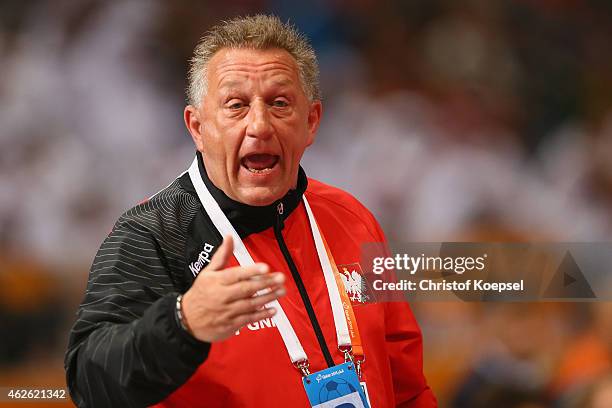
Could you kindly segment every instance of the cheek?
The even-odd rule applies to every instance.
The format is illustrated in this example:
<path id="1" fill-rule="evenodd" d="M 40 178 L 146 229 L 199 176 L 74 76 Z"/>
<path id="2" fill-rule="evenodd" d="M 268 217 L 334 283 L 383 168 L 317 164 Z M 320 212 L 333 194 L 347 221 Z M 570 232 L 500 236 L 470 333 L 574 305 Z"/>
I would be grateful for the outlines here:
<path id="1" fill-rule="evenodd" d="M 286 145 L 288 149 L 290 149 L 292 157 L 297 158 L 301 157 L 305 149 L 310 143 L 310 133 L 309 135 L 307 124 L 300 120 L 295 120 L 288 124 L 285 133 L 287 137 Z"/>
<path id="2" fill-rule="evenodd" d="M 203 136 L 204 146 L 204 152 L 217 158 L 225 160 L 226 157 L 234 155 L 238 150 L 240 141 L 235 123 L 227 123 L 220 120 L 216 120 L 206 124 L 205 128 L 205 132 Z"/>

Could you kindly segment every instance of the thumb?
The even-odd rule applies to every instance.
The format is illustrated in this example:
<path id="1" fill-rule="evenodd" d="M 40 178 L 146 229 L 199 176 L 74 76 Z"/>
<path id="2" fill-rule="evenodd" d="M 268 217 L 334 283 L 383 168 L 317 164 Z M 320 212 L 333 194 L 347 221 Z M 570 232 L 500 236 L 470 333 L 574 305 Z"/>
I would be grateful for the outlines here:
<path id="1" fill-rule="evenodd" d="M 217 250 L 213 256 L 209 264 L 205 269 L 214 270 L 219 270 L 224 269 L 227 264 L 233 253 L 233 240 L 230 234 L 225 236 L 221 245 Z"/>

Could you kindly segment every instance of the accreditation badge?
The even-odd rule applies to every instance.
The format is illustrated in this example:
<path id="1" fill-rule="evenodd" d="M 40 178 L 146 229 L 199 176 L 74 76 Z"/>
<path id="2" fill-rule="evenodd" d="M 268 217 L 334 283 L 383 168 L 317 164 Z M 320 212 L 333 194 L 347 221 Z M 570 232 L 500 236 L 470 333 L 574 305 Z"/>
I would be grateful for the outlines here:
<path id="1" fill-rule="evenodd" d="M 371 404 L 369 395 L 366 383 L 365 381 L 361 381 L 360 384 L 362 388 L 362 390 L 365 396 L 367 402 L 370 407 L 371 408 Z"/>
<path id="2" fill-rule="evenodd" d="M 347 362 L 314 373 L 307 376 L 303 377 L 303 384 L 309 400 L 311 407 L 316 408 L 371 408 L 366 398 L 352 362 Z"/>

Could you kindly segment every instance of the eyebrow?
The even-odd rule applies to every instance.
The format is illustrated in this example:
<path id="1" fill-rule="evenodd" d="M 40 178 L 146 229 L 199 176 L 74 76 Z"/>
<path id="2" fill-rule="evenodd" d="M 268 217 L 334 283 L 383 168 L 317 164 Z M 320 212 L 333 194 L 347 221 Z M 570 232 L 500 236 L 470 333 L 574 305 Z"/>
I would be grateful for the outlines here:
<path id="1" fill-rule="evenodd" d="M 244 81 L 233 80 L 229 80 L 231 81 L 224 81 L 219 87 L 219 89 L 223 89 L 223 90 L 227 89 L 236 88 L 240 86 L 243 82 Z"/>
<path id="2" fill-rule="evenodd" d="M 237 88 L 244 83 L 244 81 L 238 80 L 227 80 L 229 81 L 225 81 L 220 85 L 219 89 L 223 89 L 224 90 L 228 89 Z M 291 79 L 275 79 L 271 81 L 273 82 L 272 83 L 277 86 L 288 86 L 294 83 Z"/>
<path id="3" fill-rule="evenodd" d="M 288 79 L 276 79 L 278 80 L 273 80 L 273 84 L 277 85 L 278 86 L 287 86 L 292 84 L 293 82 L 292 80 Z"/>

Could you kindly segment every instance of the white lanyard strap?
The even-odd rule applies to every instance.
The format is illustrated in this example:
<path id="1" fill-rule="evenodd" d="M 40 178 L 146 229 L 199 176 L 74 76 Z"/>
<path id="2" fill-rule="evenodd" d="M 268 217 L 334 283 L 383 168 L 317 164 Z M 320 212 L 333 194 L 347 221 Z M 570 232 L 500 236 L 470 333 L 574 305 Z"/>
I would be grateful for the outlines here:
<path id="1" fill-rule="evenodd" d="M 222 236 L 232 235 L 234 246 L 233 253 L 240 265 L 245 266 L 253 265 L 255 263 L 240 237 L 210 193 L 203 181 L 199 172 L 197 157 L 189 168 L 189 176 L 195 188 L 199 198 L 215 226 Z M 275 308 L 277 312 L 272 318 L 280 333 L 284 343 L 288 351 L 291 361 L 295 364 L 301 361 L 307 360 L 306 354 L 296 334 L 279 302 L 275 300 L 265 304 L 266 308 Z"/>
<path id="2" fill-rule="evenodd" d="M 337 336 L 339 347 L 351 346 L 351 341 L 339 291 L 343 288 L 338 288 L 331 264 L 317 224 L 311 209 L 305 196 L 303 198 L 318 256 L 323 272 L 330 300 Z M 242 266 L 247 266 L 255 263 L 242 240 L 209 191 L 202 179 L 199 170 L 197 156 L 188 171 L 193 184 L 200 200 L 213 223 L 222 236 L 231 235 L 234 242 L 233 254 Z M 275 300 L 265 305 L 266 308 L 274 307 L 277 311 L 276 315 L 272 318 L 280 333 L 289 355 L 292 363 L 297 365 L 301 362 L 307 362 L 307 356 L 296 334 L 279 302 Z"/>
<path id="3" fill-rule="evenodd" d="M 324 276 L 332 309 L 333 316 L 336 328 L 338 347 L 344 347 L 351 346 L 351 340 L 347 323 L 339 291 L 343 289 L 338 287 L 327 251 L 323 242 L 319 228 L 309 204 L 304 194 L 303 200 L 307 213 L 311 229 L 317 252 Z"/>

